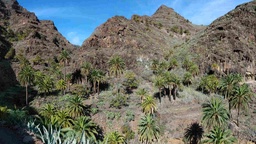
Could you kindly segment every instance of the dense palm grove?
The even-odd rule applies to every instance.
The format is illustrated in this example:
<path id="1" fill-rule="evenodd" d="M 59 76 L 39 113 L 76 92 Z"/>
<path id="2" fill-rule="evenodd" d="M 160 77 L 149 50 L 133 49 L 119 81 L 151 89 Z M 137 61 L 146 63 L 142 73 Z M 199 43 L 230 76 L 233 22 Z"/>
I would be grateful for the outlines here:
<path id="1" fill-rule="evenodd" d="M 142 82 L 146 81 L 130 70 L 126 70 L 126 65 L 122 57 L 115 55 L 109 59 L 107 71 L 102 70 L 97 68 L 89 62 L 85 62 L 81 64 L 80 69 L 73 73 L 67 73 L 67 67 L 71 58 L 68 51 L 63 50 L 57 59 L 51 61 L 50 66 L 42 71 L 33 68 L 31 62 L 21 55 L 16 55 L 15 59 L 19 62 L 20 70 L 18 74 L 18 79 L 21 85 L 14 88 L 1 94 L 0 120 L 3 124 L 8 126 L 19 125 L 37 137 L 43 142 L 48 144 L 63 143 L 101 143 L 116 144 L 136 142 L 146 143 L 146 144 L 159 142 L 164 133 L 160 123 L 158 113 L 161 109 L 156 106 L 162 103 L 162 98 L 167 96 L 170 101 L 174 101 L 179 98 L 179 92 L 186 87 L 193 87 L 200 92 L 206 94 L 206 100 L 202 105 L 202 120 L 188 125 L 184 132 L 183 142 L 192 144 L 203 143 L 225 144 L 238 142 L 240 138 L 239 134 L 234 134 L 229 128 L 229 123 L 235 119 L 237 127 L 241 127 L 240 120 L 241 116 L 244 115 L 254 95 L 250 87 L 244 83 L 241 75 L 234 73 L 220 75 L 212 68 L 208 74 L 201 75 L 198 65 L 188 58 L 182 59 L 177 59 L 171 54 L 162 60 L 152 60 L 148 71 L 152 72 L 151 77 L 147 81 L 158 91 L 153 91 L 153 89 L 145 89 Z M 121 127 L 119 131 L 115 131 L 105 132 L 103 128 L 93 121 L 91 117 L 98 112 L 98 105 L 100 100 L 104 103 L 100 95 L 109 90 L 113 98 L 109 101 L 109 107 L 115 109 L 121 109 L 129 106 L 131 93 L 135 94 L 139 100 L 138 109 L 144 113 L 141 117 L 136 128 L 132 128 L 128 123 L 134 120 L 134 115 L 131 111 L 127 111 L 126 116 L 126 124 Z M 64 99 L 60 103 L 48 102 L 42 102 L 39 107 L 35 107 L 30 104 L 31 99 L 52 97 L 51 96 L 59 97 L 57 99 Z M 24 103 L 19 106 L 13 106 L 14 100 L 19 98 Z M 119 116 L 109 112 L 107 116 L 111 120 Z M 231 110 L 238 112 L 232 116 Z M 24 96 L 20 94 L 25 90 Z M 184 73 L 178 73 L 179 69 Z M 10 98 L 4 100 L 4 96 Z"/>

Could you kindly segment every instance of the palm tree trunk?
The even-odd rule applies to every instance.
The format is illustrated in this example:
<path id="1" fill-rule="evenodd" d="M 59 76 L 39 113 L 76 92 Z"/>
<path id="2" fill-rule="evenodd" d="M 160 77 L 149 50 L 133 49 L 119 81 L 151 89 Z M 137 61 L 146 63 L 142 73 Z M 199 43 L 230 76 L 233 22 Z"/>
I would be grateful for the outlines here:
<path id="1" fill-rule="evenodd" d="M 28 107 L 28 84 L 26 82 L 25 86 L 26 88 L 26 104 Z"/>
<path id="2" fill-rule="evenodd" d="M 173 100 L 176 100 L 177 89 L 177 85 L 174 84 L 172 89 L 171 92 L 172 90 Z"/>
<path id="3" fill-rule="evenodd" d="M 96 93 L 96 82 L 93 82 L 93 89 L 95 95 Z"/>
<path id="4" fill-rule="evenodd" d="M 240 102 L 238 105 L 238 110 L 237 121 L 237 125 L 239 128 L 239 121 L 240 109 Z"/>
<path id="5" fill-rule="evenodd" d="M 161 104 L 161 88 L 159 88 L 159 100 Z"/>
<path id="6" fill-rule="evenodd" d="M 231 107 L 231 100 L 229 98 L 228 102 L 229 110 L 230 118 L 232 118 Z"/>
<path id="7" fill-rule="evenodd" d="M 100 88 L 100 82 L 98 82 L 98 88 L 97 92 L 98 90 L 98 94 L 99 96 Z"/>
<path id="8" fill-rule="evenodd" d="M 64 80 L 66 84 L 66 59 L 64 62 Z M 65 96 L 66 87 L 64 90 L 64 94 Z"/>

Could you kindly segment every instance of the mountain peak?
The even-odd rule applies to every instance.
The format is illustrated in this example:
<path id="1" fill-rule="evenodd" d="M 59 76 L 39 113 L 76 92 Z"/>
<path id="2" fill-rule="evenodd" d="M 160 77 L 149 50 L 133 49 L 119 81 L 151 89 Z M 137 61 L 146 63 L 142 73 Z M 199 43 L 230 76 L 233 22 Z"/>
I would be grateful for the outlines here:
<path id="1" fill-rule="evenodd" d="M 167 14 L 167 15 L 172 13 L 176 13 L 173 9 L 165 5 L 161 5 L 156 11 L 153 15 L 154 16 L 160 15 Z"/>

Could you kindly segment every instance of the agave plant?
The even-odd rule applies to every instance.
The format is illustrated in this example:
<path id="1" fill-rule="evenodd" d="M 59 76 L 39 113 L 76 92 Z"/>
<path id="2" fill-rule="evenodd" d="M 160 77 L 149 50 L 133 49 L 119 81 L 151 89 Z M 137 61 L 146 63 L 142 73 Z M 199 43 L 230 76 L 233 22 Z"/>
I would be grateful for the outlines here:
<path id="1" fill-rule="evenodd" d="M 26 126 L 27 131 L 31 133 L 37 134 L 39 131 L 38 132 L 39 127 L 39 123 L 38 125 L 35 124 L 35 120 L 32 121 L 31 119 L 30 122 L 29 120 Z"/>
<path id="2" fill-rule="evenodd" d="M 61 130 L 58 128 L 53 128 L 53 127 L 51 124 L 47 129 L 44 125 L 42 128 L 43 130 L 42 132 L 40 128 L 38 128 L 39 133 L 38 136 L 42 141 L 45 144 L 59 144 L 63 143 L 61 141 Z"/>
<path id="3" fill-rule="evenodd" d="M 85 133 L 84 135 L 84 131 L 77 139 L 77 136 L 74 135 L 66 138 L 63 142 L 63 144 L 90 144 L 90 140 L 86 138 Z"/>
<path id="4" fill-rule="evenodd" d="M 37 136 L 41 139 L 44 144 L 90 144 L 90 140 L 88 139 L 83 131 L 82 134 L 78 135 L 73 129 L 69 128 L 59 129 L 61 128 L 54 128 L 53 126 L 49 126 L 47 129 L 44 125 L 42 128 L 43 130 L 42 132 L 38 125 L 36 128 L 38 132 Z M 63 132 L 69 132 L 73 134 L 69 134 L 63 135 Z"/>

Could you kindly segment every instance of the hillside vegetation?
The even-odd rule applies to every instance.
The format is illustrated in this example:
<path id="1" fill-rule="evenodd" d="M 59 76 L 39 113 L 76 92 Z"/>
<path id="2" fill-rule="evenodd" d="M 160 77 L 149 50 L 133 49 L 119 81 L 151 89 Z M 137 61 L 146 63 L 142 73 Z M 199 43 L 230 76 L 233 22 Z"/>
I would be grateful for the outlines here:
<path id="1" fill-rule="evenodd" d="M 256 5 L 255 1 L 241 5 L 224 16 L 216 20 L 207 27 L 194 25 L 171 9 L 163 5 L 151 16 L 143 16 L 133 15 L 130 20 L 120 16 L 113 17 L 97 28 L 93 34 L 78 48 L 72 45 L 59 33 L 52 22 L 38 20 L 36 16 L 22 7 L 14 0 L 6 1 L 0 0 L 0 88 L 0 132 L 5 129 L 16 139 L 25 143 L 34 143 L 59 144 L 80 143 L 84 144 L 93 143 L 111 144 L 132 143 L 188 143 L 192 144 L 205 143 L 256 143 L 256 110 L 254 61 L 256 37 L 255 23 Z M 0 141 L 9 141 L 9 137 L 4 137 Z"/>

